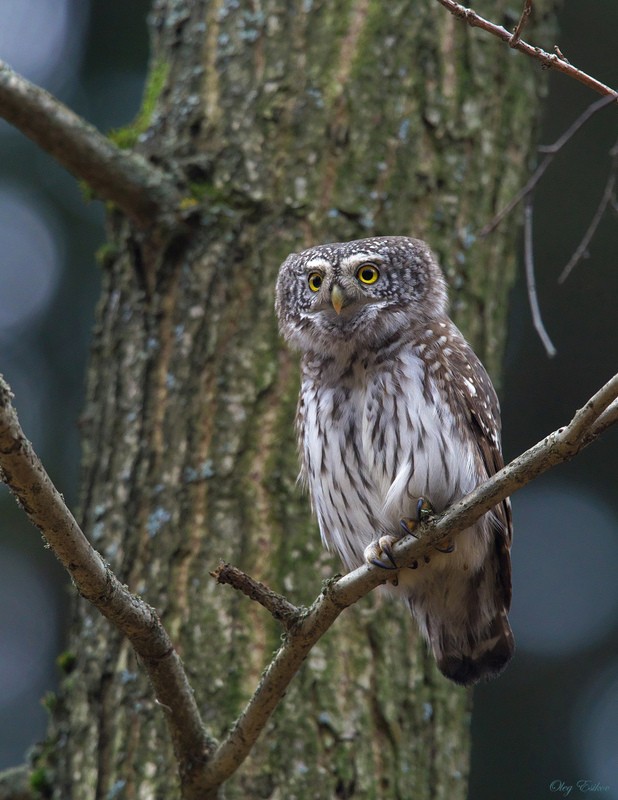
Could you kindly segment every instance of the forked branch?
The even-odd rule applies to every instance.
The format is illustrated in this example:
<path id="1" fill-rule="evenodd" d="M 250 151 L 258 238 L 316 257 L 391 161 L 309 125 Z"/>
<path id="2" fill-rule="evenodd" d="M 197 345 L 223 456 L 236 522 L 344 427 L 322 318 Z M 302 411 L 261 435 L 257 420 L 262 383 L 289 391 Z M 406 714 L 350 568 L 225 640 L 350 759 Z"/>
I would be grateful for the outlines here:
<path id="1" fill-rule="evenodd" d="M 4 480 L 66 568 L 80 592 L 129 639 L 149 675 L 157 699 L 164 708 L 179 767 L 183 796 L 187 800 L 210 800 L 218 797 L 219 788 L 237 769 L 252 748 L 310 650 L 343 611 L 384 581 L 384 570 L 367 564 L 343 577 L 329 581 L 311 607 L 303 612 L 285 599 L 230 565 L 221 565 L 214 575 L 221 582 L 230 583 L 266 607 L 286 628 L 285 641 L 266 670 L 250 701 L 220 746 L 207 734 L 202 724 L 194 696 L 181 663 L 154 609 L 124 588 L 89 543 L 25 437 L 12 404 L 10 389 L 0 376 L 0 466 Z M 551 467 L 571 458 L 618 420 L 618 378 L 617 374 L 584 405 L 566 427 L 556 430 L 457 503 L 419 529 L 419 538 L 406 537 L 394 546 L 394 555 L 400 567 L 417 560 L 445 537 L 453 538 L 501 501 Z"/>

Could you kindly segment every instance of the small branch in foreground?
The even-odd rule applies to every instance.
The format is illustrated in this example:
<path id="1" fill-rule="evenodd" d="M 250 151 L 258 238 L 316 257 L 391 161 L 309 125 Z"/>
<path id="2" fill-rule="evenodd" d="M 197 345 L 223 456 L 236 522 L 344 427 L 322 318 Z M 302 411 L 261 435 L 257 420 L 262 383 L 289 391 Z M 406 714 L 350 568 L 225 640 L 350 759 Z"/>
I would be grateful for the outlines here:
<path id="1" fill-rule="evenodd" d="M 120 149 L 93 127 L 44 90 L 34 85 L 16 73 L 5 63 L 0 60 L 0 115 L 52 156 L 77 178 L 85 180 L 94 192 L 103 199 L 114 203 L 139 226 L 149 228 L 155 220 L 168 228 L 176 224 L 176 214 L 181 197 L 173 181 L 163 172 L 138 155 Z"/>
<path id="2" fill-rule="evenodd" d="M 155 610 L 121 584 L 90 544 L 23 433 L 11 401 L 13 393 L 0 375 L 0 474 L 33 523 L 40 531 L 71 577 L 80 594 L 89 601 L 120 631 L 128 638 L 148 674 L 158 702 L 166 711 L 166 718 L 178 764 L 185 797 L 189 800 L 200 800 L 203 796 L 196 780 L 207 757 L 215 749 L 216 743 L 205 731 L 196 702 L 181 661 Z"/>
<path id="3" fill-rule="evenodd" d="M 547 356 L 551 358 L 556 355 L 556 350 L 543 323 L 536 288 L 533 245 L 533 207 L 531 198 L 527 198 L 524 210 L 524 254 L 526 279 L 529 303 L 534 327 L 537 332 L 546 351 Z"/>
<path id="4" fill-rule="evenodd" d="M 393 547 L 393 552 L 398 564 L 404 566 L 420 559 L 447 536 L 451 538 L 471 525 L 485 513 L 519 489 L 556 464 L 569 460 L 618 420 L 618 375 L 616 375 L 588 401 L 567 426 L 556 431 L 517 458 L 468 495 L 419 529 L 419 539 L 407 535 Z M 385 580 L 384 571 L 376 566 L 364 565 L 340 579 L 330 581 L 305 615 L 287 633 L 285 641 L 264 674 L 259 686 L 240 716 L 205 768 L 205 782 L 208 787 L 216 788 L 229 778 L 249 753 L 275 707 L 284 695 L 290 682 L 313 646 L 330 627 L 344 609 L 357 601 Z"/>
<path id="5" fill-rule="evenodd" d="M 514 34 L 509 33 L 504 27 L 497 25 L 485 19 L 471 9 L 467 8 L 452 0 L 436 0 L 452 14 L 465 22 L 472 27 L 478 27 L 495 36 L 520 51 L 540 62 L 545 69 L 555 69 L 573 78 L 599 93 L 605 95 L 610 95 L 614 101 L 618 100 L 618 94 L 615 90 L 573 66 L 565 59 L 528 44 L 519 38 L 512 42 Z"/>

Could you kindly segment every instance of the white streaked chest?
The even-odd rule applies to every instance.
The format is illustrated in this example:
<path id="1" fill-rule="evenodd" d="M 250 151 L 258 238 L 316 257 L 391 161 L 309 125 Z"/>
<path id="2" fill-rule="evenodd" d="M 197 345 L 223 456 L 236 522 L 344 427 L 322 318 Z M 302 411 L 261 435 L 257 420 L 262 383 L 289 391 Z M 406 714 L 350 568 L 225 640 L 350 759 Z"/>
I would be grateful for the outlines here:
<path id="1" fill-rule="evenodd" d="M 389 361 L 388 367 L 360 361 L 339 365 L 304 364 L 299 423 L 299 442 L 303 455 L 303 469 L 324 542 L 338 551 L 349 568 L 359 563 L 365 546 L 379 533 L 398 529 L 400 518 L 414 514 L 419 495 L 428 498 L 438 511 L 475 486 L 474 461 L 469 443 L 462 441 L 452 414 L 431 377 L 425 380 L 422 362 L 410 352 Z"/>

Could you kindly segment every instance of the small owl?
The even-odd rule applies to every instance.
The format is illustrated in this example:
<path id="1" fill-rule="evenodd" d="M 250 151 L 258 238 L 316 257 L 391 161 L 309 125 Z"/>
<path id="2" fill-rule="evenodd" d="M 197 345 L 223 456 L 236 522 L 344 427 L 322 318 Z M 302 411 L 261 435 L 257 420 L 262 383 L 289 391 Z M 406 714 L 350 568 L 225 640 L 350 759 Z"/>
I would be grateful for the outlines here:
<path id="1" fill-rule="evenodd" d="M 445 279 L 428 246 L 420 240 L 403 237 L 382 237 L 318 246 L 288 257 L 281 266 L 277 282 L 276 305 L 282 336 L 302 354 L 297 424 L 302 479 L 308 486 L 324 544 L 336 550 L 348 570 L 366 561 L 390 567 L 390 546 L 430 508 L 438 514 L 503 467 L 498 400 L 488 374 L 447 313 Z M 507 616 L 511 598 L 510 546 L 512 530 L 510 506 L 507 500 L 482 517 L 476 524 L 434 550 L 429 558 L 400 570 L 393 590 L 406 601 L 444 676 L 466 686 L 499 674 L 513 654 L 514 640 Z"/>

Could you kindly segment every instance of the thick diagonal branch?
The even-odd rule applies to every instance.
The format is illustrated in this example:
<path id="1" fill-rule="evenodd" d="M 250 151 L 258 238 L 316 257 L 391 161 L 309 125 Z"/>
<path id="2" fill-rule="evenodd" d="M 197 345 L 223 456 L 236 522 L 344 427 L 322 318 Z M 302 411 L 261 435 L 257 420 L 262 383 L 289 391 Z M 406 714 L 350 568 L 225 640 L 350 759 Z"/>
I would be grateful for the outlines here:
<path id="1" fill-rule="evenodd" d="M 86 538 L 60 494 L 52 482 L 22 430 L 11 401 L 12 395 L 4 379 L 0 375 L 0 467 L 2 478 L 11 490 L 32 522 L 36 525 L 72 578 L 80 594 L 88 600 L 128 638 L 147 671 L 158 701 L 165 712 L 178 764 L 186 799 L 191 800 L 201 797 L 192 787 L 196 772 L 200 773 L 204 763 L 217 744 L 207 734 L 202 723 L 197 705 L 180 659 L 155 610 L 121 584 Z"/>
<path id="2" fill-rule="evenodd" d="M 129 218 L 142 227 L 150 227 L 155 221 L 167 227 L 173 225 L 181 197 L 173 181 L 162 171 L 150 164 L 140 156 L 120 149 L 88 123 L 47 92 L 29 82 L 0 60 L 0 115 L 52 156 L 77 178 L 85 181 L 98 197 L 116 204 Z"/>
<path id="3" fill-rule="evenodd" d="M 576 413 L 569 425 L 554 432 L 513 461 L 460 501 L 420 528 L 418 540 L 409 535 L 396 544 L 393 550 L 397 564 L 403 566 L 421 558 L 447 536 L 451 539 L 471 525 L 485 513 L 539 475 L 557 464 L 569 460 L 618 420 L 618 375 L 616 375 Z M 343 577 L 328 584 L 302 619 L 288 631 L 285 641 L 264 674 L 259 686 L 243 712 L 206 767 L 205 786 L 213 790 L 228 778 L 249 753 L 272 712 L 285 693 L 291 680 L 314 645 L 330 627 L 345 608 L 353 604 L 385 580 L 384 570 L 374 566 L 364 565 Z"/>

